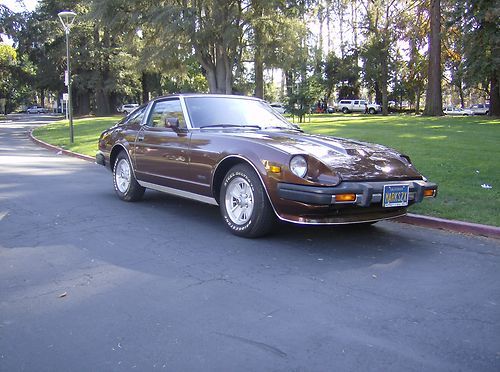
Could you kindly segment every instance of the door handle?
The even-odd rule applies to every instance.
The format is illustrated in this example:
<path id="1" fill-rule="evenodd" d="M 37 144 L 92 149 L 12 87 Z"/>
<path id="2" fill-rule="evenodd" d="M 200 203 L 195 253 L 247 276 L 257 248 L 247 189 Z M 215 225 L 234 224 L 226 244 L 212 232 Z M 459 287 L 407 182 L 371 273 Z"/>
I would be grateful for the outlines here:
<path id="1" fill-rule="evenodd" d="M 137 140 L 140 142 L 144 140 L 144 135 L 138 135 Z"/>

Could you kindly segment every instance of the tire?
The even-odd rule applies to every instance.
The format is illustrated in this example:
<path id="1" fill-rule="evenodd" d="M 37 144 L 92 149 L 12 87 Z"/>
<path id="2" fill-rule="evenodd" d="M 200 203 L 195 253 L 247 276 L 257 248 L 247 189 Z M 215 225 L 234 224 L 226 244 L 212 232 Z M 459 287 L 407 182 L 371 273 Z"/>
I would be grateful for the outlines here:
<path id="1" fill-rule="evenodd" d="M 116 158 L 113 170 L 113 182 L 115 191 L 119 198 L 122 200 L 131 202 L 140 200 L 144 194 L 145 188 L 139 185 L 135 177 L 132 166 L 128 157 L 125 151 L 121 151 Z"/>
<path id="2" fill-rule="evenodd" d="M 376 114 L 376 110 L 374 108 L 370 108 L 368 112 L 370 113 L 368 114 Z"/>
<path id="3" fill-rule="evenodd" d="M 345 114 L 349 113 L 349 110 L 345 107 L 343 108 L 341 109 L 343 110 L 341 110 L 343 114 Z"/>
<path id="4" fill-rule="evenodd" d="M 254 238 L 262 236 L 269 232 L 274 225 L 275 215 L 262 184 L 259 178 L 253 169 L 247 164 L 238 164 L 230 169 L 225 176 L 221 187 L 219 203 L 223 220 L 227 228 L 235 235 L 250 238 Z"/>

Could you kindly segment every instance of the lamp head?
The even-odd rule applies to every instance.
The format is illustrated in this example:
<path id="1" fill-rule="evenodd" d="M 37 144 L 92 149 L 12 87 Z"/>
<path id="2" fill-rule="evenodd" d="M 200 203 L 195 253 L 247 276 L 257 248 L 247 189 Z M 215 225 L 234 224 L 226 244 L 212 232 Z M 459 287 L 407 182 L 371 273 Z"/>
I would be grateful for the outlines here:
<path id="1" fill-rule="evenodd" d="M 68 32 L 72 25 L 75 19 L 76 15 L 76 13 L 72 11 L 62 11 L 58 13 L 58 16 L 62 24 L 65 31 Z"/>

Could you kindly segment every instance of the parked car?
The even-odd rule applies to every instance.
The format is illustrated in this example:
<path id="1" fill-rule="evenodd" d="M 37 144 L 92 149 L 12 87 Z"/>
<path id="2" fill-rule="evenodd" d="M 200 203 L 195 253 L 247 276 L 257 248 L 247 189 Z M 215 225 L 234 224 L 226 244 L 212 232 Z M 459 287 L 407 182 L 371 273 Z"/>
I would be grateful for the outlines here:
<path id="1" fill-rule="evenodd" d="M 474 112 L 472 110 L 468 109 L 464 109 L 456 107 L 450 106 L 446 106 L 443 111 L 445 115 L 454 116 L 470 116 L 474 115 Z"/>
<path id="2" fill-rule="evenodd" d="M 281 103 L 271 103 L 270 106 L 277 112 L 281 114 L 283 114 L 287 111 L 286 110 L 285 106 Z"/>
<path id="3" fill-rule="evenodd" d="M 32 106 L 28 108 L 27 108 L 26 112 L 29 114 L 38 114 L 47 112 L 45 108 L 38 106 Z"/>
<path id="4" fill-rule="evenodd" d="M 156 98 L 136 110 L 100 136 L 96 161 L 112 171 L 114 188 L 118 197 L 125 201 L 138 201 L 147 188 L 219 206 L 224 224 L 234 234 L 246 237 L 258 237 L 270 231 L 276 218 L 293 223 L 317 225 L 356 223 L 372 223 L 406 214 L 408 206 L 420 202 L 427 197 L 436 197 L 437 185 L 428 181 L 414 167 L 408 156 L 383 146 L 340 138 L 307 134 L 273 110 L 266 102 L 256 98 L 222 95 L 183 94 Z"/>
<path id="5" fill-rule="evenodd" d="M 133 103 L 135 104 L 125 104 L 118 108 L 118 111 L 122 113 L 129 114 L 136 109 L 140 105 Z"/>
<path id="6" fill-rule="evenodd" d="M 489 104 L 473 104 L 469 109 L 472 111 L 474 115 L 488 115 L 489 113 Z"/>
<path id="7" fill-rule="evenodd" d="M 365 100 L 340 100 L 337 104 L 337 111 L 340 111 L 345 114 L 353 112 L 366 112 L 371 114 L 375 114 L 381 111 L 381 106 L 377 104 L 369 103 Z"/>

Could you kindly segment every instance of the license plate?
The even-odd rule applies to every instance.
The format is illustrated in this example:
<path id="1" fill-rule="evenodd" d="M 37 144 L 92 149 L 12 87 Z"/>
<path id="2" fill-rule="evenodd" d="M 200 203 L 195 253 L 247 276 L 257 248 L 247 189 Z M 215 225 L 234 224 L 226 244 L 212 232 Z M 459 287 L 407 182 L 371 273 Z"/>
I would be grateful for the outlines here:
<path id="1" fill-rule="evenodd" d="M 409 197 L 409 185 L 384 185 L 383 196 L 383 207 L 396 207 L 407 206 Z"/>

